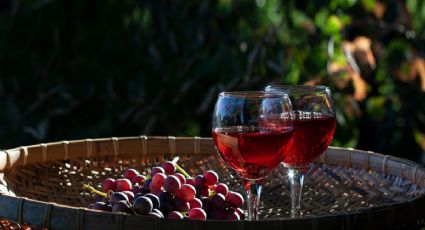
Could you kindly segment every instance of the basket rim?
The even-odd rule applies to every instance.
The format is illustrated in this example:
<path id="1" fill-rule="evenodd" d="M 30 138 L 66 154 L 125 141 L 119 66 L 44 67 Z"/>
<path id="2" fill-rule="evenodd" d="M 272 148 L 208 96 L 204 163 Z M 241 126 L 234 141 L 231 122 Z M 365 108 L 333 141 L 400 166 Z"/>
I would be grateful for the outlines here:
<path id="1" fill-rule="evenodd" d="M 71 151 L 70 145 L 77 145 L 89 143 L 105 143 L 115 145 L 120 142 L 139 140 L 146 141 L 145 144 L 150 141 L 164 141 L 164 143 L 169 143 L 167 147 L 170 153 L 178 151 L 179 141 L 185 141 L 194 142 L 194 147 L 189 152 L 200 154 L 206 150 L 210 151 L 213 147 L 212 138 L 202 137 L 144 136 L 136 137 L 119 137 L 75 140 L 25 146 L 14 148 L 8 150 L 0 151 L 0 175 L 14 169 L 16 167 L 39 162 L 29 162 L 24 158 L 31 155 L 34 151 L 38 153 L 41 149 L 51 146 L 58 146 L 63 145 L 65 151 Z M 402 202 L 394 202 L 390 204 L 384 204 L 369 208 L 365 208 L 343 212 L 334 213 L 323 215 L 310 215 L 306 216 L 301 219 L 292 219 L 288 217 L 267 219 L 255 221 L 239 221 L 237 222 L 262 223 L 283 222 L 285 225 L 302 221 L 317 225 L 318 221 L 326 223 L 330 221 L 338 221 L 343 226 L 347 226 L 353 219 L 362 218 L 368 222 L 372 221 L 374 213 L 379 212 L 380 215 L 387 216 L 394 221 L 398 215 L 408 213 L 412 220 L 425 219 L 425 214 L 421 214 L 420 207 L 425 207 L 425 194 Z M 404 178 L 409 178 L 417 184 L 425 184 L 425 168 L 421 165 L 409 160 L 373 152 L 354 149 L 352 148 L 330 147 L 317 161 L 326 164 L 332 164 L 339 163 L 349 167 L 362 165 L 366 169 L 379 171 L 391 174 L 392 167 L 397 167 L 397 164 L 401 164 L 410 168 Z M 49 209 L 72 213 L 80 218 L 89 219 L 93 216 L 100 215 L 112 215 L 115 219 L 126 218 L 132 219 L 131 215 L 119 213 L 110 213 L 78 207 L 60 204 L 52 202 L 46 202 L 27 198 L 23 196 L 18 197 L 0 193 L 0 216 L 19 223 L 25 223 L 56 228 L 62 228 L 59 226 L 51 225 L 47 223 L 55 223 L 55 221 L 45 219 L 40 222 L 32 220 L 26 216 L 23 218 L 23 213 L 29 210 L 42 209 L 42 210 Z M 219 222 L 228 223 L 234 223 L 232 221 L 220 220 L 205 220 L 206 223 L 215 223 Z M 152 220 L 152 218 L 147 216 L 137 216 L 141 221 Z M 7 160 L 6 164 L 1 165 L 2 157 Z M 382 161 L 378 167 L 374 162 L 379 160 Z M 160 222 L 167 222 L 171 220 L 161 219 Z M 357 161 L 355 157 L 362 156 Z M 401 174 L 406 173 L 402 171 Z"/>
<path id="2" fill-rule="evenodd" d="M 319 215 L 315 216 L 311 215 L 306 216 L 301 219 L 292 219 L 289 217 L 258 220 L 253 221 L 243 220 L 238 221 L 222 220 L 207 220 L 203 221 L 197 220 L 187 220 L 187 226 L 193 226 L 192 222 L 206 222 L 203 224 L 213 223 L 232 224 L 238 226 L 238 229 L 243 229 L 245 223 L 251 224 L 255 223 L 262 224 L 272 224 L 278 222 L 286 226 L 298 226 L 297 223 L 301 222 L 310 226 L 321 226 L 325 227 L 332 224 L 339 226 L 350 226 L 354 220 L 365 220 L 368 224 L 374 222 L 374 213 L 379 212 L 379 216 L 387 216 L 392 219 L 394 225 L 404 223 L 397 223 L 393 217 L 406 212 L 410 214 L 410 219 L 416 221 L 417 219 L 424 218 L 424 214 L 422 214 L 420 207 L 425 206 L 425 196 L 421 196 L 405 202 L 399 202 L 388 205 L 377 206 L 372 208 L 361 209 L 344 213 L 335 213 L 324 215 Z M 33 212 L 48 209 L 56 209 L 59 216 L 77 216 L 77 223 L 94 216 L 108 216 L 116 220 L 126 218 L 133 219 L 137 218 L 143 225 L 145 221 L 152 222 L 153 217 L 145 216 L 139 216 L 122 213 L 105 212 L 86 208 L 81 208 L 49 202 L 40 201 L 23 197 L 16 197 L 4 194 L 0 194 L 0 207 L 6 203 L 16 203 L 22 205 L 21 209 L 17 208 L 12 212 L 5 212 L 0 208 L 0 217 L 5 218 L 17 223 L 35 225 L 55 229 L 75 229 L 58 224 L 57 221 L 45 219 L 37 221 L 29 220 L 27 216 L 23 217 L 24 207 L 28 210 L 24 212 Z M 160 219 L 155 218 L 155 222 L 177 222 L 180 220 Z M 78 223 L 78 229 L 85 229 L 84 224 Z M 118 229 L 132 229 L 132 227 L 128 228 L 122 227 L 118 227 Z M 115 225 L 122 224 L 115 221 Z M 282 229 L 275 227 L 271 229 Z M 29 207 L 25 207 L 26 203 Z"/>
<path id="3" fill-rule="evenodd" d="M 192 137 L 160 136 L 148 136 L 142 135 L 140 136 L 132 136 L 86 139 L 67 140 L 50 142 L 17 147 L 0 151 L 0 173 L 14 167 L 34 163 L 38 163 L 49 160 L 67 160 L 71 158 L 70 153 L 69 146 L 79 144 L 79 145 L 83 144 L 87 146 L 95 144 L 106 144 L 108 143 L 113 146 L 115 152 L 119 142 L 137 141 L 141 142 L 141 148 L 145 147 L 152 141 L 162 141 L 168 142 L 168 148 L 164 148 L 166 153 L 172 154 L 177 152 L 176 145 L 179 141 L 193 142 L 194 147 L 188 153 L 202 154 L 202 150 L 215 151 L 211 137 Z M 351 148 L 329 146 L 328 149 L 315 161 L 326 164 L 333 163 L 328 161 L 329 157 L 333 158 L 337 154 L 342 154 L 339 152 L 344 152 L 345 166 L 352 167 L 352 153 L 357 154 L 361 154 L 368 157 L 363 160 L 366 160 L 363 168 L 370 169 L 370 159 L 372 155 L 383 159 L 382 166 L 383 172 L 387 171 L 388 162 L 393 161 L 403 163 L 415 168 L 415 171 L 425 170 L 424 166 L 410 160 L 383 154 L 371 151 L 362 150 Z M 42 152 L 45 148 L 63 145 L 60 157 L 52 158 L 51 159 L 49 154 L 44 160 L 42 157 L 37 158 L 35 162 L 28 161 L 28 156 L 33 152 Z M 84 154 L 76 155 L 73 157 L 95 157 L 88 153 L 88 147 Z M 108 156 L 118 156 L 123 154 L 112 153 Z M 200 145 L 204 145 L 204 149 L 200 149 Z M 145 148 L 143 151 L 147 151 Z"/>

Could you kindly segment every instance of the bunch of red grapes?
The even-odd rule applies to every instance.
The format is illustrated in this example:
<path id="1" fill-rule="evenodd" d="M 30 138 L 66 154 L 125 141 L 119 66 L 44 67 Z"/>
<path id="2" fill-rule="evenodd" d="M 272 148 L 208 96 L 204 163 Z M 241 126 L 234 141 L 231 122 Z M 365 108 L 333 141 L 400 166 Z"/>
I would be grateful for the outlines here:
<path id="1" fill-rule="evenodd" d="M 122 212 L 130 214 L 147 215 L 158 218 L 181 219 L 197 219 L 204 220 L 208 219 L 219 220 L 241 220 L 245 219 L 245 214 L 241 208 L 244 202 L 242 195 L 236 192 L 229 190 L 227 185 L 223 183 L 219 183 L 219 178 L 216 172 L 210 170 L 198 175 L 194 178 L 190 177 L 183 171 L 186 176 L 181 173 L 177 172 L 175 162 L 167 161 L 162 163 L 160 167 L 152 167 L 149 175 L 143 175 L 134 169 L 127 169 L 123 174 L 124 178 L 117 179 L 109 178 L 104 180 L 102 184 L 102 191 L 109 195 L 100 198 L 97 202 L 89 205 L 89 208 L 99 210 L 117 212 Z"/>

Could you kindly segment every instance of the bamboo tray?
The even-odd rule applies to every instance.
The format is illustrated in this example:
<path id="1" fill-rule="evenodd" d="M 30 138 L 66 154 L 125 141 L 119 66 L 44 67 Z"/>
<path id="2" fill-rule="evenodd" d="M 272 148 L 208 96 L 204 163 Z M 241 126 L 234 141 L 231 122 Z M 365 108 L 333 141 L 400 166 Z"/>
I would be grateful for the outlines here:
<path id="1" fill-rule="evenodd" d="M 261 221 L 226 221 L 172 220 L 103 212 L 86 209 L 87 205 L 93 202 L 93 196 L 82 189 L 82 185 L 89 182 L 96 186 L 106 177 L 118 177 L 125 168 L 132 167 L 142 171 L 167 159 L 180 156 L 179 164 L 191 174 L 195 175 L 209 169 L 214 169 L 220 174 L 220 181 L 227 183 L 233 190 L 241 191 L 238 176 L 228 167 L 220 159 L 214 148 L 211 138 L 187 137 L 151 137 L 141 136 L 135 137 L 76 140 L 21 147 L 0 152 L 0 218 L 5 218 L 16 222 L 46 227 L 50 229 L 165 229 L 175 230 L 206 229 L 332 229 L 406 229 L 419 228 L 425 224 L 425 168 L 411 161 L 371 152 L 331 147 L 314 163 L 310 165 L 305 184 L 302 205 L 305 215 L 303 219 L 289 219 L 290 198 L 283 168 L 279 168 L 269 175 L 262 196 Z"/>

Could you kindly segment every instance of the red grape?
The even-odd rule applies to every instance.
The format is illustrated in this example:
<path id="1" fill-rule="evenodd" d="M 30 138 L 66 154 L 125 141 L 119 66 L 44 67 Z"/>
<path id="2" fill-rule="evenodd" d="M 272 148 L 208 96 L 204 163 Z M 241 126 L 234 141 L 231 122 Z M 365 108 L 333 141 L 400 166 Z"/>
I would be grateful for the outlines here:
<path id="1" fill-rule="evenodd" d="M 127 202 L 129 201 L 128 197 L 125 193 L 121 192 L 116 192 L 112 194 L 109 201 L 112 205 L 113 204 L 119 201 L 122 201 L 123 200 Z"/>
<path id="2" fill-rule="evenodd" d="M 92 205 L 91 209 L 100 210 L 107 211 L 111 211 L 111 208 L 104 202 L 97 202 L 93 204 Z"/>
<path id="3" fill-rule="evenodd" d="M 189 211 L 189 219 L 195 219 L 206 220 L 207 216 L 206 212 L 203 209 L 199 208 L 194 208 Z"/>
<path id="4" fill-rule="evenodd" d="M 169 192 L 174 194 L 175 193 L 179 191 L 181 187 L 181 185 L 180 181 L 177 177 L 173 175 L 170 175 L 165 179 L 164 186 L 165 191 Z"/>
<path id="5" fill-rule="evenodd" d="M 235 210 L 234 208 L 235 212 L 237 212 L 240 218 L 240 220 L 244 220 L 245 219 L 245 215 L 244 211 L 240 208 L 235 208 Z"/>
<path id="6" fill-rule="evenodd" d="M 209 191 L 208 186 L 204 185 L 202 186 L 199 187 L 199 185 L 196 190 L 197 192 L 197 196 L 202 197 L 208 197 L 209 195 Z"/>
<path id="7" fill-rule="evenodd" d="M 183 214 L 179 213 L 181 212 L 175 211 L 173 211 L 169 213 L 167 217 L 168 219 L 172 219 L 179 220 L 184 218 Z"/>
<path id="8" fill-rule="evenodd" d="M 145 181 L 143 187 L 143 189 L 145 192 L 149 190 L 151 182 L 152 182 L 152 179 L 149 179 Z"/>
<path id="9" fill-rule="evenodd" d="M 115 192 L 117 189 L 117 185 L 115 179 L 111 178 L 109 178 L 105 179 L 102 183 L 102 191 L 106 193 L 111 190 Z"/>
<path id="10" fill-rule="evenodd" d="M 164 218 L 163 215 L 160 214 L 156 212 L 151 212 L 148 214 L 150 217 L 159 218 Z"/>
<path id="11" fill-rule="evenodd" d="M 151 213 L 153 212 L 158 214 L 160 217 L 160 218 L 164 218 L 164 216 L 160 210 L 158 209 L 156 209 L 154 208 Z"/>
<path id="12" fill-rule="evenodd" d="M 127 195 L 129 203 L 130 201 L 131 203 L 135 195 L 134 194 L 132 191 L 123 191 L 123 193 Z"/>
<path id="13" fill-rule="evenodd" d="M 216 185 L 206 186 L 210 189 L 208 190 L 214 191 L 215 191 L 215 190 L 217 186 L 217 184 L 214 184 Z"/>
<path id="14" fill-rule="evenodd" d="M 184 184 L 178 192 L 177 191 L 176 197 L 185 201 L 190 201 L 194 199 L 196 194 L 196 190 L 193 186 L 188 184 Z"/>
<path id="15" fill-rule="evenodd" d="M 159 194 L 163 191 L 161 190 L 155 190 L 151 192 L 153 194 L 157 196 L 159 196 Z"/>
<path id="16" fill-rule="evenodd" d="M 146 215 L 150 213 L 152 211 L 153 207 L 152 201 L 147 197 L 141 196 L 143 197 L 139 197 L 133 201 L 133 208 L 135 212 L 142 215 Z"/>
<path id="17" fill-rule="evenodd" d="M 116 191 L 128 191 L 132 189 L 132 184 L 130 180 L 128 179 L 117 179 L 116 181 L 117 187 Z"/>
<path id="18" fill-rule="evenodd" d="M 160 206 L 160 208 L 159 208 L 161 212 L 162 212 L 164 216 L 168 216 L 169 213 L 173 211 L 173 207 L 171 203 L 167 202 L 165 202 L 161 201 Z"/>
<path id="19" fill-rule="evenodd" d="M 153 185 L 158 188 L 160 188 L 164 185 L 165 179 L 168 177 L 163 173 L 156 173 L 152 178 L 151 185 Z"/>
<path id="20" fill-rule="evenodd" d="M 175 164 L 169 161 L 168 161 L 161 163 L 161 167 L 164 169 L 165 173 L 165 174 L 170 175 L 174 174 L 174 173 L 176 169 Z"/>
<path id="21" fill-rule="evenodd" d="M 224 209 L 212 209 L 208 214 L 208 218 L 214 220 L 224 220 L 226 218 L 226 214 Z"/>
<path id="22" fill-rule="evenodd" d="M 129 169 L 128 169 L 123 173 L 124 177 L 125 178 L 130 180 L 131 182 L 135 176 L 139 175 L 139 172 L 136 170 L 131 168 Z"/>
<path id="23" fill-rule="evenodd" d="M 126 201 L 123 200 L 119 201 L 113 204 L 112 208 L 112 212 L 120 212 L 129 213 L 133 213 L 132 209 L 130 207 L 129 203 Z"/>
<path id="24" fill-rule="evenodd" d="M 154 167 L 152 168 L 151 169 L 151 176 L 153 177 L 155 174 L 160 173 L 165 173 L 164 169 L 160 167 Z"/>
<path id="25" fill-rule="evenodd" d="M 190 209 L 197 208 L 202 208 L 202 201 L 200 199 L 196 198 L 192 199 L 194 200 L 189 201 Z"/>
<path id="26" fill-rule="evenodd" d="M 149 194 L 143 195 L 148 198 L 152 201 L 153 207 L 153 209 L 158 209 L 160 204 L 160 200 L 159 200 L 158 196 L 155 195 L 151 193 L 147 193 Z"/>
<path id="27" fill-rule="evenodd" d="M 211 201 L 210 203 L 210 198 L 208 197 L 202 197 L 201 200 L 202 204 L 202 208 L 206 211 L 209 212 L 212 208 Z"/>
<path id="28" fill-rule="evenodd" d="M 135 185 L 137 186 L 133 186 L 131 190 L 133 193 L 134 194 L 142 193 L 143 191 L 143 186 L 141 186 Z"/>
<path id="29" fill-rule="evenodd" d="M 156 185 L 152 183 L 149 185 L 149 191 L 154 194 L 157 195 L 159 195 L 162 191 L 161 187 L 154 186 Z"/>
<path id="30" fill-rule="evenodd" d="M 176 200 L 175 201 L 173 206 L 174 210 L 182 212 L 188 212 L 190 208 L 190 206 L 188 202 L 183 200 L 178 199 Z"/>
<path id="31" fill-rule="evenodd" d="M 195 186 L 204 186 L 205 184 L 205 180 L 203 176 L 201 175 L 199 175 L 195 177 Z"/>
<path id="32" fill-rule="evenodd" d="M 210 202 L 212 203 L 210 204 L 216 208 L 220 208 L 224 206 L 225 200 L 226 199 L 223 194 L 218 193 L 212 197 Z"/>
<path id="33" fill-rule="evenodd" d="M 175 173 L 174 176 L 175 176 L 180 180 L 181 184 L 182 185 L 186 183 L 186 179 L 184 175 L 180 173 Z"/>
<path id="34" fill-rule="evenodd" d="M 205 179 L 205 183 L 207 186 L 211 186 L 217 184 L 218 182 L 219 177 L 218 177 L 217 173 L 211 170 L 208 171 L 203 174 L 204 181 Z"/>
<path id="35" fill-rule="evenodd" d="M 136 175 L 132 180 L 133 185 L 138 184 L 139 186 L 143 186 L 144 182 L 146 179 L 147 178 L 143 175 Z"/>
<path id="36" fill-rule="evenodd" d="M 134 196 L 133 201 L 136 197 L 137 198 L 144 195 L 143 193 L 136 193 Z"/>
<path id="37" fill-rule="evenodd" d="M 172 194 L 167 192 L 162 192 L 159 194 L 159 198 L 160 202 L 170 202 L 174 199 Z"/>
<path id="38" fill-rule="evenodd" d="M 236 192 L 231 191 L 227 194 L 226 198 L 226 202 L 231 206 L 235 208 L 241 207 L 243 205 L 244 201 L 242 195 Z"/>
<path id="39" fill-rule="evenodd" d="M 229 190 L 227 185 L 223 183 L 219 183 L 219 185 L 218 183 L 215 189 L 215 192 L 218 193 L 223 194 L 221 195 L 227 196 Z"/>
<path id="40" fill-rule="evenodd" d="M 195 179 L 193 178 L 187 178 L 186 180 L 186 184 L 189 184 L 195 186 Z"/>
<path id="41" fill-rule="evenodd" d="M 231 220 L 240 220 L 240 218 L 239 214 L 235 211 L 228 211 L 226 214 L 226 219 Z"/>

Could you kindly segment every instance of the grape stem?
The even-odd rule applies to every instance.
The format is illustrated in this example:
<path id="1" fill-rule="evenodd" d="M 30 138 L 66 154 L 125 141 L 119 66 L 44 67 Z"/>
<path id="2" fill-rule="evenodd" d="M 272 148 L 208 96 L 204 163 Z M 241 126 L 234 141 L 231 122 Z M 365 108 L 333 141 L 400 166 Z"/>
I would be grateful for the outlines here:
<path id="1" fill-rule="evenodd" d="M 182 174 L 187 178 L 190 178 L 191 177 L 184 169 L 180 167 L 177 163 L 179 159 L 179 157 L 175 157 L 171 162 L 174 164 L 177 170 L 178 171 Z"/>
<path id="2" fill-rule="evenodd" d="M 190 178 L 191 176 L 182 168 L 176 163 L 175 165 L 177 170 L 178 171 L 183 174 L 186 178 Z"/>
<path id="3" fill-rule="evenodd" d="M 108 194 L 106 193 L 104 193 L 95 189 L 94 187 L 87 184 L 83 184 L 83 188 L 87 190 L 92 193 L 96 193 L 98 195 L 102 196 L 106 198 L 108 197 Z"/>
<path id="4" fill-rule="evenodd" d="M 170 161 L 174 164 L 178 164 L 177 163 L 179 159 L 179 157 L 175 157 L 175 159 L 174 157 L 172 161 Z"/>

